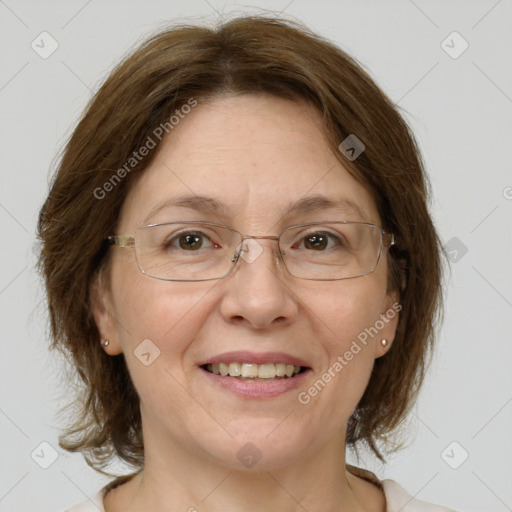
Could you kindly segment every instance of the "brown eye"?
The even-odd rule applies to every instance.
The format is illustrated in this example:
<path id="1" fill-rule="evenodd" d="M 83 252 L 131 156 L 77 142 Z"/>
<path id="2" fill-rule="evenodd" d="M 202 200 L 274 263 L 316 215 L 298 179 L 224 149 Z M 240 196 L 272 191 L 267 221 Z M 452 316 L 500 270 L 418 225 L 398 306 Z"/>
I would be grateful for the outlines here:
<path id="1" fill-rule="evenodd" d="M 196 250 L 202 248 L 203 242 L 203 236 L 199 234 L 184 234 L 179 237 L 178 242 L 180 248 L 186 250 L 191 251 Z"/>
<path id="2" fill-rule="evenodd" d="M 345 245 L 340 239 L 340 237 L 331 232 L 323 231 L 319 231 L 315 232 L 312 232 L 300 239 L 297 243 L 292 246 L 293 249 L 305 249 L 309 251 L 322 252 L 335 248 L 340 248 Z"/>
<path id="3" fill-rule="evenodd" d="M 305 248 L 309 249 L 318 250 L 322 250 L 327 247 L 329 242 L 328 237 L 324 234 L 312 234 L 304 239 L 304 244 Z"/>

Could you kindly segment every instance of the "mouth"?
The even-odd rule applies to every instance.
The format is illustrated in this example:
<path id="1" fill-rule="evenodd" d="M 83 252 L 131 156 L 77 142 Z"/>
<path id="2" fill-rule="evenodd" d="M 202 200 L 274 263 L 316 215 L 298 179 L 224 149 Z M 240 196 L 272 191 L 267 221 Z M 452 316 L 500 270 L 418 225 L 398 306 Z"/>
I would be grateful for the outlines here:
<path id="1" fill-rule="evenodd" d="M 256 364 L 257 363 L 237 362 L 219 362 L 221 363 L 204 364 L 200 367 L 211 374 L 229 377 L 244 381 L 268 381 L 286 379 L 291 379 L 307 371 L 308 367 L 284 363 L 284 362 Z"/>
<path id="2" fill-rule="evenodd" d="M 220 354 L 200 362 L 198 368 L 215 389 L 226 391 L 242 399 L 268 399 L 286 395 L 304 385 L 313 371 L 307 360 L 282 352 L 272 352 L 258 353 L 250 351 L 233 351 Z"/>

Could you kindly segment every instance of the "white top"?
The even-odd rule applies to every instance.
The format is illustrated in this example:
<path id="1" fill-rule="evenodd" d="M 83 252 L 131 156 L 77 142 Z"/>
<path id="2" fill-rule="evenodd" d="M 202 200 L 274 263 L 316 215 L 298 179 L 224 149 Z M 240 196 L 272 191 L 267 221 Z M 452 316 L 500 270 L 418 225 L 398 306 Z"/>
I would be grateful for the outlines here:
<path id="1" fill-rule="evenodd" d="M 386 500 L 386 512 L 455 512 L 453 509 L 431 504 L 415 499 L 402 488 L 399 484 L 392 480 L 381 481 Z M 76 505 L 61 512 L 105 512 L 103 504 L 103 499 L 104 487 L 89 500 Z"/>

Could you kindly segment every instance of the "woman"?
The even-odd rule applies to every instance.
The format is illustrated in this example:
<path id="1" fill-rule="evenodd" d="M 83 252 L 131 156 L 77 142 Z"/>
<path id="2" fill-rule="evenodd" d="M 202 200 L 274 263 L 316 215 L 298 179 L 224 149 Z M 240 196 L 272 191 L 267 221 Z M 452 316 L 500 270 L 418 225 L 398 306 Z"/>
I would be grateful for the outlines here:
<path id="1" fill-rule="evenodd" d="M 390 434 L 400 426 L 422 382 L 440 305 L 441 247 L 426 206 L 426 179 L 412 135 L 392 104 L 355 62 L 335 46 L 299 26 L 277 19 L 245 16 L 215 29 L 180 25 L 148 40 L 115 69 L 92 101 L 68 143 L 38 224 L 42 243 L 41 268 L 46 280 L 54 346 L 69 355 L 84 384 L 71 425 L 59 441 L 63 449 L 82 452 L 88 463 L 101 472 L 115 456 L 135 467 L 134 473 L 115 479 L 90 500 L 69 511 L 259 510 L 358 511 L 445 511 L 449 509 L 419 502 L 393 481 L 380 482 L 373 474 L 345 463 L 345 450 L 366 444 L 381 458 Z"/>

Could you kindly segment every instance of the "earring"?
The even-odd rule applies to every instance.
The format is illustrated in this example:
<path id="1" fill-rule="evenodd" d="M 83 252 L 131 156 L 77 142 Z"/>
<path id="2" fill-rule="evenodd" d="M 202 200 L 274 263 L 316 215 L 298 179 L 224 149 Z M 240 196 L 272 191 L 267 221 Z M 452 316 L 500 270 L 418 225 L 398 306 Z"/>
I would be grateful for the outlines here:
<path id="1" fill-rule="evenodd" d="M 385 339 L 382 339 L 381 341 L 381 345 L 385 348 L 387 347 L 388 343 L 389 342 Z"/>
<path id="2" fill-rule="evenodd" d="M 104 347 L 108 346 L 109 342 L 109 340 L 104 340 L 106 341 L 102 342 L 103 346 L 106 346 Z"/>

